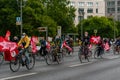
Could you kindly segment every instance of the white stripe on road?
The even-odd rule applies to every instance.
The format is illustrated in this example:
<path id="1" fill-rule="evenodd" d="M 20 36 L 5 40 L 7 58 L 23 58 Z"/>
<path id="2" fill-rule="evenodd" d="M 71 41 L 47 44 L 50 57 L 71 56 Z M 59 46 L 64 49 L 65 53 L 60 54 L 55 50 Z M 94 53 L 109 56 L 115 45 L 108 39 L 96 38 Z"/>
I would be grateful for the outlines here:
<path id="1" fill-rule="evenodd" d="M 38 73 L 28 73 L 30 74 L 26 74 L 15 76 L 8 77 L 4 78 L 1 78 L 0 80 L 5 80 L 17 78 L 28 76 L 33 75 Z"/>
<path id="2" fill-rule="evenodd" d="M 75 67 L 88 64 L 91 64 L 93 62 L 87 62 L 89 63 L 85 63 L 77 64 L 69 66 L 70 67 Z"/>
<path id="3" fill-rule="evenodd" d="M 105 58 L 109 59 L 115 59 L 120 57 L 120 56 L 112 56 L 108 57 Z"/>

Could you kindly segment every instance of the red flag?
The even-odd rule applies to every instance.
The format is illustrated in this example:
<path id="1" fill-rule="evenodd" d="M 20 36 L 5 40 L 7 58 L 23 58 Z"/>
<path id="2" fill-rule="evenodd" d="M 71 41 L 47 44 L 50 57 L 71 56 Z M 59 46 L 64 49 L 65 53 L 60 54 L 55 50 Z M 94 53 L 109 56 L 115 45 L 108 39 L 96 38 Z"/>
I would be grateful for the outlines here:
<path id="1" fill-rule="evenodd" d="M 96 44 L 98 44 L 101 38 L 99 37 L 101 36 L 93 36 L 90 38 L 90 42 Z"/>
<path id="2" fill-rule="evenodd" d="M 6 32 L 5 39 L 9 41 L 9 39 L 11 32 L 9 30 Z"/>

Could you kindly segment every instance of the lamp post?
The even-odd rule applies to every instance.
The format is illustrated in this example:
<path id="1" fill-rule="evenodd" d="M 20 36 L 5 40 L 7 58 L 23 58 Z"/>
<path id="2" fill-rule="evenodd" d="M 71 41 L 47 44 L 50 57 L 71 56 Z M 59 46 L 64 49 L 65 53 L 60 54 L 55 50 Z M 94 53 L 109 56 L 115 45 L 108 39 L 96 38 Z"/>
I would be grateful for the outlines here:
<path id="1" fill-rule="evenodd" d="M 21 36 L 23 32 L 23 18 L 22 20 L 23 16 L 23 7 L 25 6 L 25 2 L 28 0 L 21 0 L 16 0 L 18 4 L 19 7 L 20 5 L 20 16 L 21 20 L 20 29 Z M 23 1 L 24 1 L 24 5 L 23 2 Z M 19 3 L 20 3 L 20 4 L 19 5 Z"/>

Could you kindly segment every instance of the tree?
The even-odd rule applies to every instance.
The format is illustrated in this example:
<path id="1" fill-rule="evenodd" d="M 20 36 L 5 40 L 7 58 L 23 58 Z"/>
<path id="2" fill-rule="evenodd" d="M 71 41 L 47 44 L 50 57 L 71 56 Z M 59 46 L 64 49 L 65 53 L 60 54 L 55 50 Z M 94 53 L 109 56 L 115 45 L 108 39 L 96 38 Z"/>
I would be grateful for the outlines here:
<path id="1" fill-rule="evenodd" d="M 22 16 L 23 24 L 23 32 L 25 32 L 29 35 L 37 35 L 37 36 L 41 35 L 40 32 L 38 32 L 37 28 L 40 27 L 48 27 L 48 35 L 51 36 L 55 36 L 56 34 L 57 26 L 62 26 L 62 31 L 66 33 L 70 31 L 75 31 L 77 30 L 72 30 L 74 27 L 74 22 L 75 13 L 74 15 L 75 9 L 72 7 L 68 6 L 69 4 L 70 3 L 66 0 L 31 0 L 27 0 L 26 4 L 22 7 L 23 9 L 23 18 Z M 14 35 L 20 35 L 20 26 L 17 26 L 16 23 L 16 17 L 20 17 L 20 0 L 18 0 L 18 2 L 15 0 L 0 0 L 0 23 L 1 27 L 2 27 L 0 31 L 0 35 L 4 35 L 7 30 L 10 30 L 13 36 Z M 47 4 L 45 4 L 46 1 L 49 3 Z"/>
<path id="2" fill-rule="evenodd" d="M 62 33 L 66 33 L 70 30 L 67 29 L 70 28 L 75 27 L 74 23 L 75 13 L 75 8 L 70 6 L 69 5 L 69 1 L 67 0 L 48 0 L 47 5 L 47 15 L 51 17 L 55 22 L 56 20 L 57 25 L 62 27 Z"/>
<path id="3" fill-rule="evenodd" d="M 78 25 L 78 33 L 80 34 L 81 29 L 81 25 L 82 23 L 83 31 L 83 32 L 88 31 L 90 35 L 94 35 L 94 31 L 96 28 L 97 32 L 97 35 L 100 35 L 102 37 L 108 37 L 113 38 L 114 36 L 114 28 L 116 33 L 118 32 L 118 31 L 116 27 L 114 27 L 114 23 L 112 19 L 111 21 L 109 18 L 104 17 L 100 17 L 94 16 L 96 17 L 92 17 L 84 20 L 80 23 Z"/>

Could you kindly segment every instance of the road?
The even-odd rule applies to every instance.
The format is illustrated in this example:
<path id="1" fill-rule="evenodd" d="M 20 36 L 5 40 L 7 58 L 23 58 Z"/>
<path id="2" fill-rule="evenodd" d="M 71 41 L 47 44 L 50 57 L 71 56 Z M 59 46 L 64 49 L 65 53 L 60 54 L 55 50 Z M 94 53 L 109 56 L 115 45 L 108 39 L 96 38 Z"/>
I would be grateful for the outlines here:
<path id="1" fill-rule="evenodd" d="M 0 68 L 0 80 L 120 80 L 120 58 L 119 60 L 120 55 L 114 55 L 113 56 L 112 51 L 110 53 L 106 53 L 106 54 L 103 59 L 90 59 L 90 62 L 86 62 L 81 64 L 78 59 L 77 54 L 78 49 L 74 50 L 77 51 L 71 56 L 66 56 L 64 59 L 64 63 L 59 64 L 55 63 L 51 65 L 48 66 L 44 61 L 38 61 L 37 59 L 34 69 L 30 70 L 28 70 L 24 67 L 21 67 L 19 71 L 18 72 L 14 72 L 10 71 L 9 67 L 8 62 L 5 62 Z"/>

